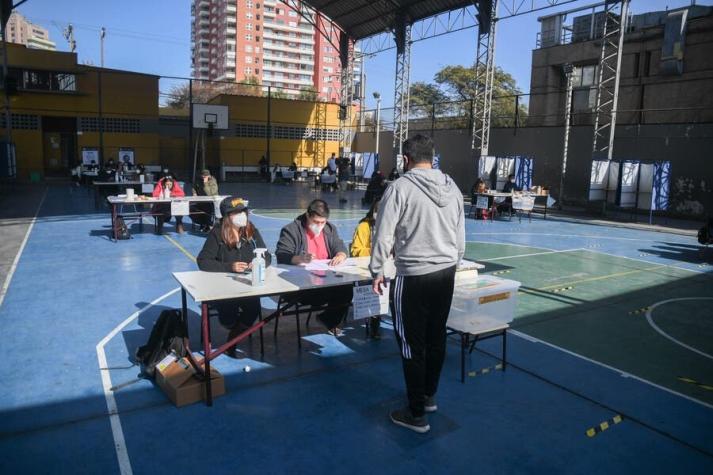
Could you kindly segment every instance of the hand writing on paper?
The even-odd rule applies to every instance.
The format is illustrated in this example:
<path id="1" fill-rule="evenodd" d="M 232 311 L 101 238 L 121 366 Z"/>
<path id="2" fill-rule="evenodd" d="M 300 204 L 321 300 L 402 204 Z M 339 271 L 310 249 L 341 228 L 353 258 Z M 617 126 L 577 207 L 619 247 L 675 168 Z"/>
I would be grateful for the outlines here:
<path id="1" fill-rule="evenodd" d="M 376 277 L 373 281 L 373 292 L 379 295 L 383 295 L 384 277 L 382 276 L 378 276 L 380 277 Z"/>
<path id="2" fill-rule="evenodd" d="M 340 264 L 345 261 L 346 257 L 346 253 L 340 252 L 335 255 L 335 257 L 329 262 L 328 266 L 336 266 Z"/>
<path id="3" fill-rule="evenodd" d="M 244 262 L 234 262 L 232 265 L 232 270 L 237 273 L 242 273 L 246 271 L 249 267 L 249 264 Z"/>
<path id="4" fill-rule="evenodd" d="M 299 254 L 292 257 L 291 262 L 294 266 L 295 265 L 307 264 L 313 260 L 314 257 L 315 256 L 309 253 L 301 253 L 303 254 Z"/>

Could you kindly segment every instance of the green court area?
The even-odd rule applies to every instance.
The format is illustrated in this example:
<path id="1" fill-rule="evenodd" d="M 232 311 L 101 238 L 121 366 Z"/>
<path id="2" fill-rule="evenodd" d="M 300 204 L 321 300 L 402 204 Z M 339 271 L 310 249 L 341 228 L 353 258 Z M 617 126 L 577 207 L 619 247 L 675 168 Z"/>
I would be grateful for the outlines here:
<path id="1" fill-rule="evenodd" d="M 713 276 L 664 265 L 609 255 L 582 249 L 559 251 L 502 244 L 470 242 L 465 256 L 486 264 L 485 272 L 521 282 L 516 318 L 512 325 L 515 330 L 707 403 L 713 403 L 713 288 Z"/>

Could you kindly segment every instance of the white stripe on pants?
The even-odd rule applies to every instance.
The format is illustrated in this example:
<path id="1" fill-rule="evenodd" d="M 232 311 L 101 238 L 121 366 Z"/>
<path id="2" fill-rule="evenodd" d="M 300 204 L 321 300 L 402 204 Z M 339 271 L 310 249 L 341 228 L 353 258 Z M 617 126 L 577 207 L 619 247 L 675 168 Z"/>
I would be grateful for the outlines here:
<path id="1" fill-rule="evenodd" d="M 411 359 L 411 349 L 407 342 L 403 324 L 402 307 L 403 283 L 404 279 L 403 276 L 397 276 L 394 297 L 395 323 L 394 327 L 401 340 L 401 346 L 402 356 L 406 359 Z"/>

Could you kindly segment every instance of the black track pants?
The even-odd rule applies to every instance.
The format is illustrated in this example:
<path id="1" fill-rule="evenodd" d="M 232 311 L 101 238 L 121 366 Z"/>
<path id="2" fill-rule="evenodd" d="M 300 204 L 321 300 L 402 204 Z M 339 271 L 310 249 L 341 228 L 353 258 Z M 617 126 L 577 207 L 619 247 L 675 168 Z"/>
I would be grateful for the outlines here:
<path id="1" fill-rule="evenodd" d="M 434 396 L 437 390 L 440 374 L 445 357 L 446 343 L 446 325 L 453 295 L 455 275 L 455 266 L 443 270 L 419 276 L 398 276 L 391 284 L 391 311 L 396 335 L 401 352 L 409 405 L 414 417 L 424 415 L 424 403 L 427 396 Z"/>

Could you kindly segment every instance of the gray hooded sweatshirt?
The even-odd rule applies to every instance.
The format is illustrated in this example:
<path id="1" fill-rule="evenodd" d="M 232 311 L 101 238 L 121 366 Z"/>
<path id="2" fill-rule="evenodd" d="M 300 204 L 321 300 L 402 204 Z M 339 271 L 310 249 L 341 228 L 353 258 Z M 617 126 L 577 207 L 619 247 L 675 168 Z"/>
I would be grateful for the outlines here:
<path id="1" fill-rule="evenodd" d="M 411 170 L 391 184 L 387 189 L 381 201 L 376 221 L 374 242 L 371 256 L 370 271 L 374 277 L 383 275 L 385 262 L 393 252 L 397 274 L 407 276 L 428 274 L 456 265 L 463 257 L 465 250 L 464 208 L 462 194 L 451 177 L 438 170 L 417 168 Z"/>

